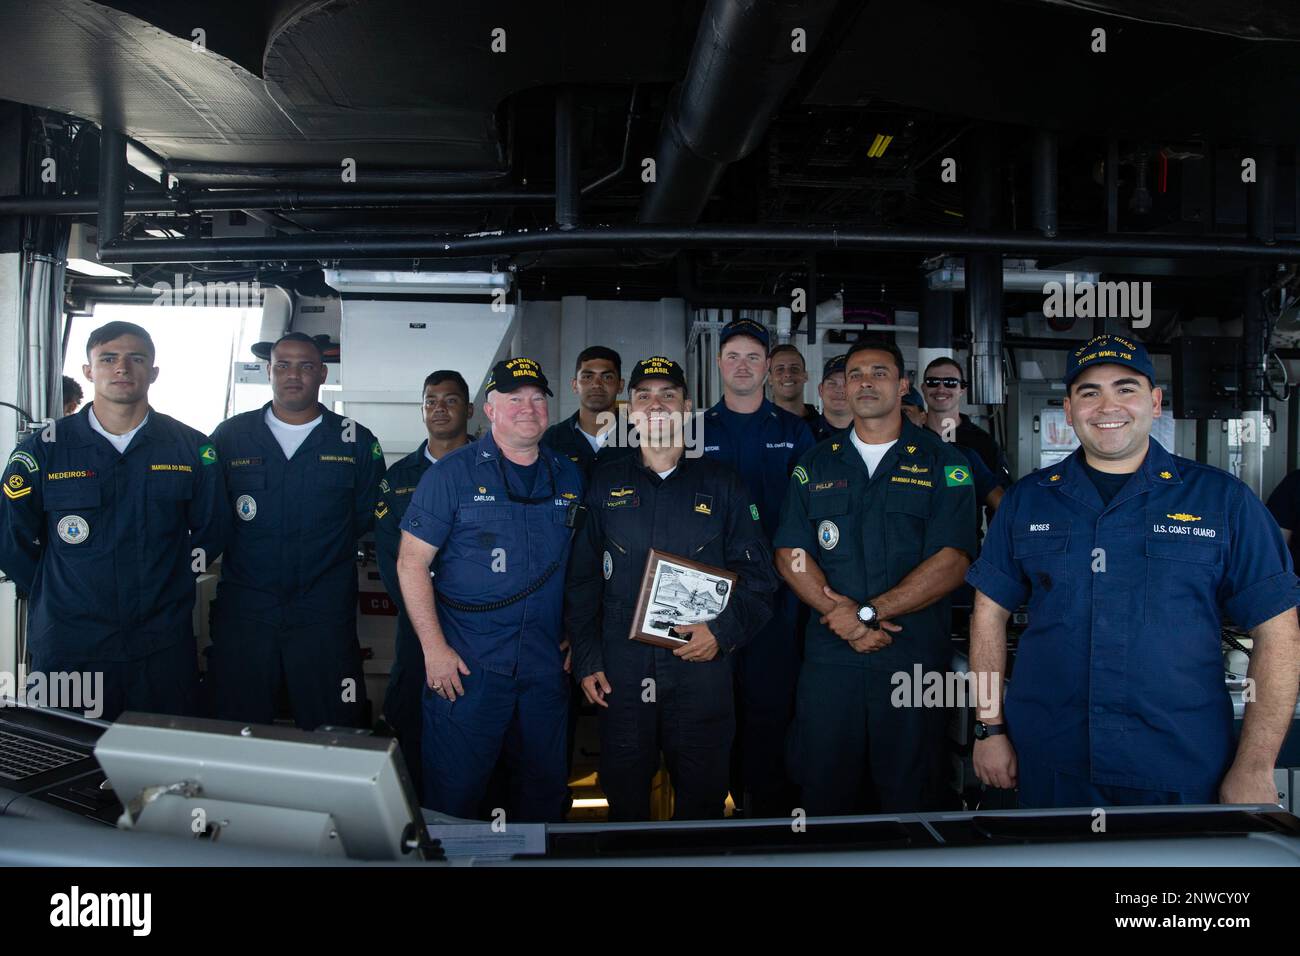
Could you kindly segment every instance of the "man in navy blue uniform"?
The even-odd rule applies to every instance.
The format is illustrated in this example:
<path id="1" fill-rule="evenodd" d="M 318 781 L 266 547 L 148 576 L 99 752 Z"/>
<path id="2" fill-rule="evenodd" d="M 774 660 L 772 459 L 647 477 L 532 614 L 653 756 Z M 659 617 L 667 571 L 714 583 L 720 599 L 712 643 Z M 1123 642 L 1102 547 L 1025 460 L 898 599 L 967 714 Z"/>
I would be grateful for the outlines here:
<path id="1" fill-rule="evenodd" d="M 475 817 L 499 754 L 508 745 L 513 756 L 511 819 L 562 822 L 567 805 L 566 734 L 569 701 L 566 653 L 561 649 L 564 572 L 582 493 L 581 475 L 573 462 L 540 443 L 548 422 L 547 381 L 538 363 L 524 357 L 496 363 L 486 385 L 484 409 L 492 428 L 487 436 L 446 456 L 423 474 L 401 523 L 402 542 L 397 565 L 403 600 L 424 654 L 426 682 L 422 744 L 426 805 L 453 816 Z M 428 570 L 432 564 L 437 584 L 436 595 Z"/>
<path id="2" fill-rule="evenodd" d="M 420 645 L 403 604 L 396 569 L 400 543 L 400 523 L 423 473 L 441 458 L 468 443 L 467 424 L 473 413 L 467 384 L 458 371 L 438 370 L 426 377 L 422 391 L 422 419 L 428 436 L 414 451 L 390 467 L 380 485 L 380 497 L 375 509 L 376 552 L 381 578 L 388 593 L 398 608 L 394 661 L 382 711 L 398 740 L 418 796 L 423 788 L 420 748 L 424 678 L 424 662 Z"/>
<path id="3" fill-rule="evenodd" d="M 325 408 L 317 399 L 327 373 L 319 343 L 302 333 L 288 333 L 273 345 L 268 366 L 273 400 L 262 408 L 237 415 L 220 424 L 213 435 L 235 514 L 215 603 L 210 669 L 218 718 L 270 724 L 274 720 L 277 693 L 284 684 L 295 723 L 304 730 L 326 725 L 361 726 L 365 718 L 365 690 L 355 617 L 357 604 L 356 553 L 358 539 L 372 528 L 384 466 L 383 452 L 370 430 Z"/>
<path id="4" fill-rule="evenodd" d="M 930 361 L 922 375 L 921 388 L 927 411 L 927 426 L 946 441 L 956 444 L 979 456 L 993 476 L 998 487 L 1007 488 L 1011 483 L 1011 474 L 1003 451 L 990 434 L 975 424 L 960 408 L 967 386 L 962 368 L 954 358 L 941 357 Z"/>
<path id="5" fill-rule="evenodd" d="M 839 355 L 827 360 L 824 364 L 821 382 L 817 390 L 822 401 L 822 410 L 810 424 L 815 442 L 819 442 L 851 426 L 853 422 L 853 413 L 849 404 L 845 388 L 845 355 Z"/>
<path id="6" fill-rule="evenodd" d="M 775 543 L 777 569 L 811 611 L 799 681 L 797 714 L 790 742 L 791 759 L 808 815 L 919 811 L 940 807 L 946 719 L 942 706 L 896 706 L 897 674 L 948 672 L 951 655 L 949 594 L 959 585 L 975 551 L 974 500 L 969 468 L 960 452 L 900 414 L 900 402 L 910 386 L 899 351 L 893 343 L 858 342 L 847 353 L 846 376 L 855 425 L 807 453 L 793 474 Z"/>
<path id="7" fill-rule="evenodd" d="M 623 387 L 620 354 L 604 346 L 589 346 L 578 355 L 571 387 L 579 399 L 580 407 L 572 416 L 549 427 L 542 440 L 558 453 L 568 456 L 580 470 L 585 480 L 589 476 L 594 465 L 629 454 L 632 450 L 617 430 L 617 398 Z"/>
<path id="8" fill-rule="evenodd" d="M 981 781 L 1001 788 L 1018 786 L 1021 807 L 1278 802 L 1272 767 L 1291 722 L 1300 676 L 1300 625 L 1297 621 L 1297 583 L 1282 537 L 1266 509 L 1244 484 L 1226 472 L 1167 453 L 1149 434 L 1162 405 L 1150 358 L 1140 341 L 1118 335 L 1102 335 L 1073 351 L 1067 359 L 1065 412 L 1082 445 L 1069 458 L 1017 481 L 1004 498 L 968 580 L 977 590 L 971 637 L 971 664 L 982 690 L 973 761 Z M 1255 639 L 1249 674 L 1256 690 L 1234 748 L 1232 703 L 1224 684 L 1220 634 L 1222 611 Z M 1006 662 L 1006 623 L 1012 610 L 1028 602 L 1030 627 L 1021 638 L 1003 712 L 1000 685 Z"/>
<path id="9" fill-rule="evenodd" d="M 78 414 L 59 419 L 50 430 L 26 439 L 11 456 L 4 471 L 0 531 L 0 567 L 29 599 L 28 639 L 34 673 L 103 673 L 102 700 L 88 704 L 91 715 L 114 720 L 124 709 L 188 715 L 196 710 L 197 660 L 192 620 L 196 575 L 220 555 L 230 516 L 216 453 L 205 435 L 148 406 L 148 390 L 158 375 L 153 342 L 143 327 L 114 321 L 91 332 L 83 373 L 94 385 L 94 400 Z"/>
<path id="10" fill-rule="evenodd" d="M 717 363 L 723 383 L 723 398 L 705 413 L 702 424 L 704 453 L 731 466 L 745 481 L 769 541 L 775 533 L 788 479 L 799 458 L 815 444 L 806 422 L 764 398 L 763 387 L 769 368 L 767 328 L 754 321 L 743 319 L 731 322 L 721 330 Z M 740 700 L 735 773 L 741 794 L 732 794 L 750 817 L 788 816 L 794 806 L 794 791 L 784 764 L 785 741 L 792 715 L 799 663 L 797 629 L 798 603 L 784 586 L 777 591 L 772 619 L 739 654 L 735 665 Z"/>
<path id="11" fill-rule="evenodd" d="M 650 786 L 664 753 L 674 791 L 674 819 L 722 818 L 728 787 L 729 758 L 735 728 L 732 665 L 738 652 L 769 618 L 776 581 L 770 551 L 745 485 L 731 469 L 718 461 L 684 457 L 682 421 L 690 412 L 684 373 L 676 362 L 658 355 L 639 362 L 630 379 L 631 421 L 641 438 L 638 454 L 596 468 L 586 499 L 587 517 L 574 545 L 567 584 L 566 631 L 573 636 L 575 671 L 588 701 L 601 707 L 600 785 L 609 802 L 612 822 L 650 819 Z M 740 576 L 721 612 L 710 622 L 680 624 L 674 629 L 688 640 L 673 650 L 628 639 L 650 548 L 735 572 Z"/>

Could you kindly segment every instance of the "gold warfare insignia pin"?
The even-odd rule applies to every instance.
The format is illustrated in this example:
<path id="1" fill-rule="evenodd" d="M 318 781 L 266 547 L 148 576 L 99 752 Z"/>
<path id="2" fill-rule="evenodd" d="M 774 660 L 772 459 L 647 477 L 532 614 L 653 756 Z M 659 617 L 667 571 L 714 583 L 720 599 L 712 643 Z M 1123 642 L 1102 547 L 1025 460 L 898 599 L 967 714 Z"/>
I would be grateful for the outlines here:
<path id="1" fill-rule="evenodd" d="M 1181 522 L 1192 522 L 1202 520 L 1201 516 L 1197 516 L 1186 513 L 1174 513 L 1166 515 L 1169 519 Z"/>
<path id="2" fill-rule="evenodd" d="M 486 494 L 487 490 L 485 486 L 479 486 L 478 491 L 479 494 Z"/>

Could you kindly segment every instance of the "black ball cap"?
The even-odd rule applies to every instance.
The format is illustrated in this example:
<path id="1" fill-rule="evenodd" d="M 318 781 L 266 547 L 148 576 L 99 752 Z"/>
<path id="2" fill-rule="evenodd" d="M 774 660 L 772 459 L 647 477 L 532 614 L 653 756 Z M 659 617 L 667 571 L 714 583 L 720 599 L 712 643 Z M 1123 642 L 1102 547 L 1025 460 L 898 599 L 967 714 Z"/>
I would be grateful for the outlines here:
<path id="1" fill-rule="evenodd" d="M 668 379 L 684 389 L 687 383 L 684 372 L 680 365 L 667 357 L 659 356 L 652 356 L 636 363 L 629 379 L 629 392 L 641 382 L 650 378 L 661 378 Z"/>
<path id="2" fill-rule="evenodd" d="M 539 387 L 549 396 L 553 395 L 548 386 L 548 380 L 542 371 L 539 363 L 532 359 L 520 357 L 499 362 L 494 365 L 485 386 L 485 393 L 493 390 L 508 393 L 527 386 Z"/>

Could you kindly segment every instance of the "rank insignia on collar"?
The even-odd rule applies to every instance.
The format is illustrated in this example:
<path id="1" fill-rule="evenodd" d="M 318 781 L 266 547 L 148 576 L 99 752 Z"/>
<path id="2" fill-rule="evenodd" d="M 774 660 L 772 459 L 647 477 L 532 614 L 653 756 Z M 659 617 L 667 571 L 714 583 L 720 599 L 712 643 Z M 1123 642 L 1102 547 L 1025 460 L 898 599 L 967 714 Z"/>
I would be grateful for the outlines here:
<path id="1" fill-rule="evenodd" d="M 910 454 L 915 454 L 917 446 L 913 445 L 906 446 L 906 451 Z"/>
<path id="2" fill-rule="evenodd" d="M 841 446 L 839 442 L 832 442 L 831 449 L 833 452 L 838 451 Z"/>
<path id="3" fill-rule="evenodd" d="M 1173 476 L 1171 472 L 1167 470 L 1159 472 L 1159 477 L 1167 480 L 1172 478 Z"/>
<path id="4" fill-rule="evenodd" d="M 1060 480 L 1061 478 L 1060 474 L 1054 474 L 1049 477 L 1049 481 L 1055 482 Z"/>

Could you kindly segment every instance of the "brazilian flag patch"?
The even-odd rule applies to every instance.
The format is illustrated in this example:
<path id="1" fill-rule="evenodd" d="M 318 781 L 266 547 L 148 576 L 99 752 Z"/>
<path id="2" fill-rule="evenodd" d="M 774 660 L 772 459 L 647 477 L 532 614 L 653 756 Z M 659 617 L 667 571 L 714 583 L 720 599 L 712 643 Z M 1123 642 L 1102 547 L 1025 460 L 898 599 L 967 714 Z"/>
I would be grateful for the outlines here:
<path id="1" fill-rule="evenodd" d="M 199 447 L 198 454 L 202 465 L 207 466 L 217 463 L 218 457 L 214 446 L 208 442 Z"/>
<path id="2" fill-rule="evenodd" d="M 944 471 L 947 486 L 972 486 L 973 482 L 970 471 L 966 466 L 945 466 Z"/>
<path id="3" fill-rule="evenodd" d="M 372 445 L 371 453 L 374 460 L 383 460 L 383 453 L 379 442 L 375 441 Z"/>

